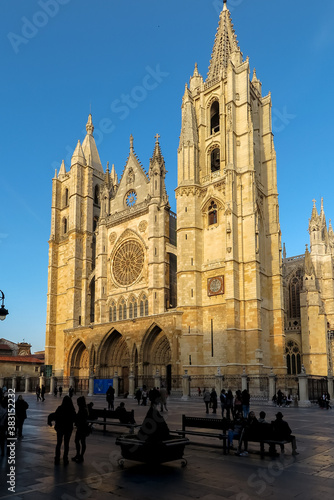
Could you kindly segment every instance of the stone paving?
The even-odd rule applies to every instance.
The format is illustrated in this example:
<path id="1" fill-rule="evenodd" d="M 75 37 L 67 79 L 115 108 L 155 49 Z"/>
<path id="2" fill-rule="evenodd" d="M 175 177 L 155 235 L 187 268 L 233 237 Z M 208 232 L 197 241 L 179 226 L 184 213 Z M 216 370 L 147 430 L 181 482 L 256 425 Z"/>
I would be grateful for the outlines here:
<path id="1" fill-rule="evenodd" d="M 8 490 L 8 457 L 0 457 L 0 498 L 9 498 L 13 500 L 42 499 L 46 498 L 68 500 L 79 499 L 160 500 L 171 499 L 175 500 L 188 499 L 212 500 L 231 499 L 235 500 L 272 499 L 295 499 L 311 500 L 320 498 L 329 499 L 334 496 L 334 435 L 333 428 L 334 410 L 321 410 L 316 406 L 309 408 L 285 408 L 281 410 L 297 438 L 299 455 L 292 457 L 290 445 L 286 446 L 285 454 L 273 460 L 268 456 L 261 460 L 258 445 L 249 443 L 249 457 L 239 457 L 233 454 L 223 455 L 220 441 L 210 438 L 210 447 L 202 446 L 207 439 L 195 437 L 185 450 L 188 466 L 181 468 L 181 461 L 170 462 L 153 469 L 144 464 L 126 460 L 124 469 L 119 469 L 120 448 L 114 444 L 119 432 L 108 432 L 105 436 L 100 429 L 87 438 L 87 449 L 84 463 L 55 466 L 53 462 L 56 437 L 54 429 L 47 426 L 47 417 L 60 403 L 60 399 L 48 394 L 44 403 L 36 401 L 35 395 L 23 395 L 29 404 L 28 417 L 23 429 L 24 438 L 15 443 L 15 493 Z M 204 405 L 201 398 L 193 398 L 189 401 L 170 398 L 168 402 L 168 412 L 164 414 L 170 430 L 181 428 L 181 414 L 205 416 Z M 148 408 L 140 406 L 132 398 L 125 400 L 127 409 L 134 409 L 136 421 L 141 424 Z M 262 408 L 267 414 L 267 420 L 272 420 L 278 409 L 272 406 L 255 403 L 250 405 L 257 415 Z M 86 400 L 94 402 L 95 408 L 105 408 L 105 396 L 94 396 Z M 74 438 L 72 434 L 70 446 L 70 456 L 75 455 Z M 195 438 L 200 444 L 194 444 Z"/>

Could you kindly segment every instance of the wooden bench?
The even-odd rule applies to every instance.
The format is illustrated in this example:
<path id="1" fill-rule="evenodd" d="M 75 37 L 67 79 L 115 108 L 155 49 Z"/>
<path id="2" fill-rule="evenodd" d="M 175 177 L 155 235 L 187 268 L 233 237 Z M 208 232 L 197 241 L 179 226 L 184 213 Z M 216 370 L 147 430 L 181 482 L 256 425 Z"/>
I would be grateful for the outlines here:
<path id="1" fill-rule="evenodd" d="M 87 422 L 92 426 L 95 425 L 102 425 L 104 434 L 106 431 L 106 426 L 126 427 L 130 429 L 130 434 L 133 434 L 135 428 L 141 426 L 135 423 L 134 416 L 134 410 L 128 411 L 126 412 L 127 422 L 120 422 L 118 412 L 113 410 L 101 409 L 96 409 L 94 408 L 90 417 Z M 116 421 L 112 420 L 118 420 Z"/>
<path id="2" fill-rule="evenodd" d="M 261 423 L 257 425 L 256 431 L 257 431 L 255 436 L 249 435 L 246 440 L 249 442 L 260 443 L 260 450 L 261 458 L 265 456 L 264 445 L 267 444 L 271 447 L 275 447 L 276 445 L 283 446 L 283 448 L 285 444 L 291 444 L 292 446 L 292 441 L 284 440 L 275 438 L 274 435 L 273 425 L 269 423 Z M 241 435 L 240 439 L 243 439 L 243 435 Z"/>
<path id="3" fill-rule="evenodd" d="M 226 454 L 228 446 L 228 436 L 227 431 L 230 425 L 229 421 L 227 419 L 204 417 L 189 417 L 183 414 L 182 417 L 182 429 L 176 431 L 177 434 L 185 436 L 186 435 L 193 435 L 217 438 L 223 441 L 223 453 Z M 208 432 L 188 430 L 190 428 L 205 429 L 212 430 L 216 430 L 221 431 L 216 433 L 212 432 Z"/>

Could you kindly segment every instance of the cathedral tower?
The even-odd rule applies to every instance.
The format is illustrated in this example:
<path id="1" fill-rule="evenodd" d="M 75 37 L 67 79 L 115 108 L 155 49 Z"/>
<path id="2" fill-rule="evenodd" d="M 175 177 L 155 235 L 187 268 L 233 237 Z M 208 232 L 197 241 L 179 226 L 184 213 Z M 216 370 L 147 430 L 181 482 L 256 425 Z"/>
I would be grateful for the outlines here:
<path id="1" fill-rule="evenodd" d="M 183 311 L 182 324 L 182 360 L 185 366 L 188 362 L 213 373 L 221 366 L 225 373 L 239 373 L 243 366 L 248 373 L 264 373 L 274 366 L 276 373 L 285 373 L 281 262 L 281 248 L 276 171 L 276 156 L 273 141 L 271 113 L 271 95 L 262 96 L 261 84 L 254 69 L 251 81 L 249 61 L 243 59 L 228 10 L 225 2 L 220 17 L 207 77 L 204 81 L 196 65 L 193 75 L 185 89 L 182 104 L 182 122 L 178 157 L 177 218 L 178 258 L 177 272 L 178 288 L 178 308 Z"/>

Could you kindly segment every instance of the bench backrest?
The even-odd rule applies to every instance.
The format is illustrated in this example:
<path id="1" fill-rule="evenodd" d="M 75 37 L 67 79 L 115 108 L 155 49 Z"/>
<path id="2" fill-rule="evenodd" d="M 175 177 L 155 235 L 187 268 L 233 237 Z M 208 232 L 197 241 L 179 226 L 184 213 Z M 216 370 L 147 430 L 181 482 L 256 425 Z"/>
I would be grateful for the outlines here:
<path id="1" fill-rule="evenodd" d="M 115 419 L 119 420 L 119 416 L 117 412 L 113 410 L 107 410 L 106 408 L 102 409 L 95 409 L 95 407 L 92 411 L 92 414 L 94 418 L 98 418 Z M 127 411 L 126 414 L 131 422 L 134 418 L 134 410 L 130 410 L 132 411 Z"/>
<path id="2" fill-rule="evenodd" d="M 185 415 L 182 415 L 182 430 L 185 431 L 186 427 L 193 427 L 209 429 L 220 430 L 227 430 L 229 427 L 229 421 L 226 419 L 211 418 L 203 417 L 189 417 Z"/>

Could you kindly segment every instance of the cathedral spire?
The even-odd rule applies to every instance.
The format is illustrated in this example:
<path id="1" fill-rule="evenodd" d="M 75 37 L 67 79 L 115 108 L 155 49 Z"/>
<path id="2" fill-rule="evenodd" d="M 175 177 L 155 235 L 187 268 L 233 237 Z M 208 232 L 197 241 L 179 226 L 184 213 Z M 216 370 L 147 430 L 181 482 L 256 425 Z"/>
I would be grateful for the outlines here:
<path id="1" fill-rule="evenodd" d="M 86 161 L 84 153 L 79 139 L 76 147 L 73 153 L 71 160 L 71 166 L 77 163 L 79 163 L 83 165 L 86 165 Z"/>
<path id="2" fill-rule="evenodd" d="M 86 128 L 87 134 L 82 144 L 82 148 L 86 159 L 89 165 L 100 172 L 103 172 L 103 168 L 101 162 L 93 134 L 94 128 L 92 120 L 92 116 L 93 115 L 89 114 L 87 123 Z"/>
<path id="3" fill-rule="evenodd" d="M 207 77 L 207 81 L 213 80 L 214 78 L 221 77 L 224 69 L 228 68 L 228 64 L 230 57 L 234 52 L 237 56 L 237 62 L 242 63 L 242 57 L 235 32 L 233 26 L 230 13 L 227 7 L 226 1 L 224 1 L 224 7 L 220 15 L 219 23 L 216 35 Z"/>

